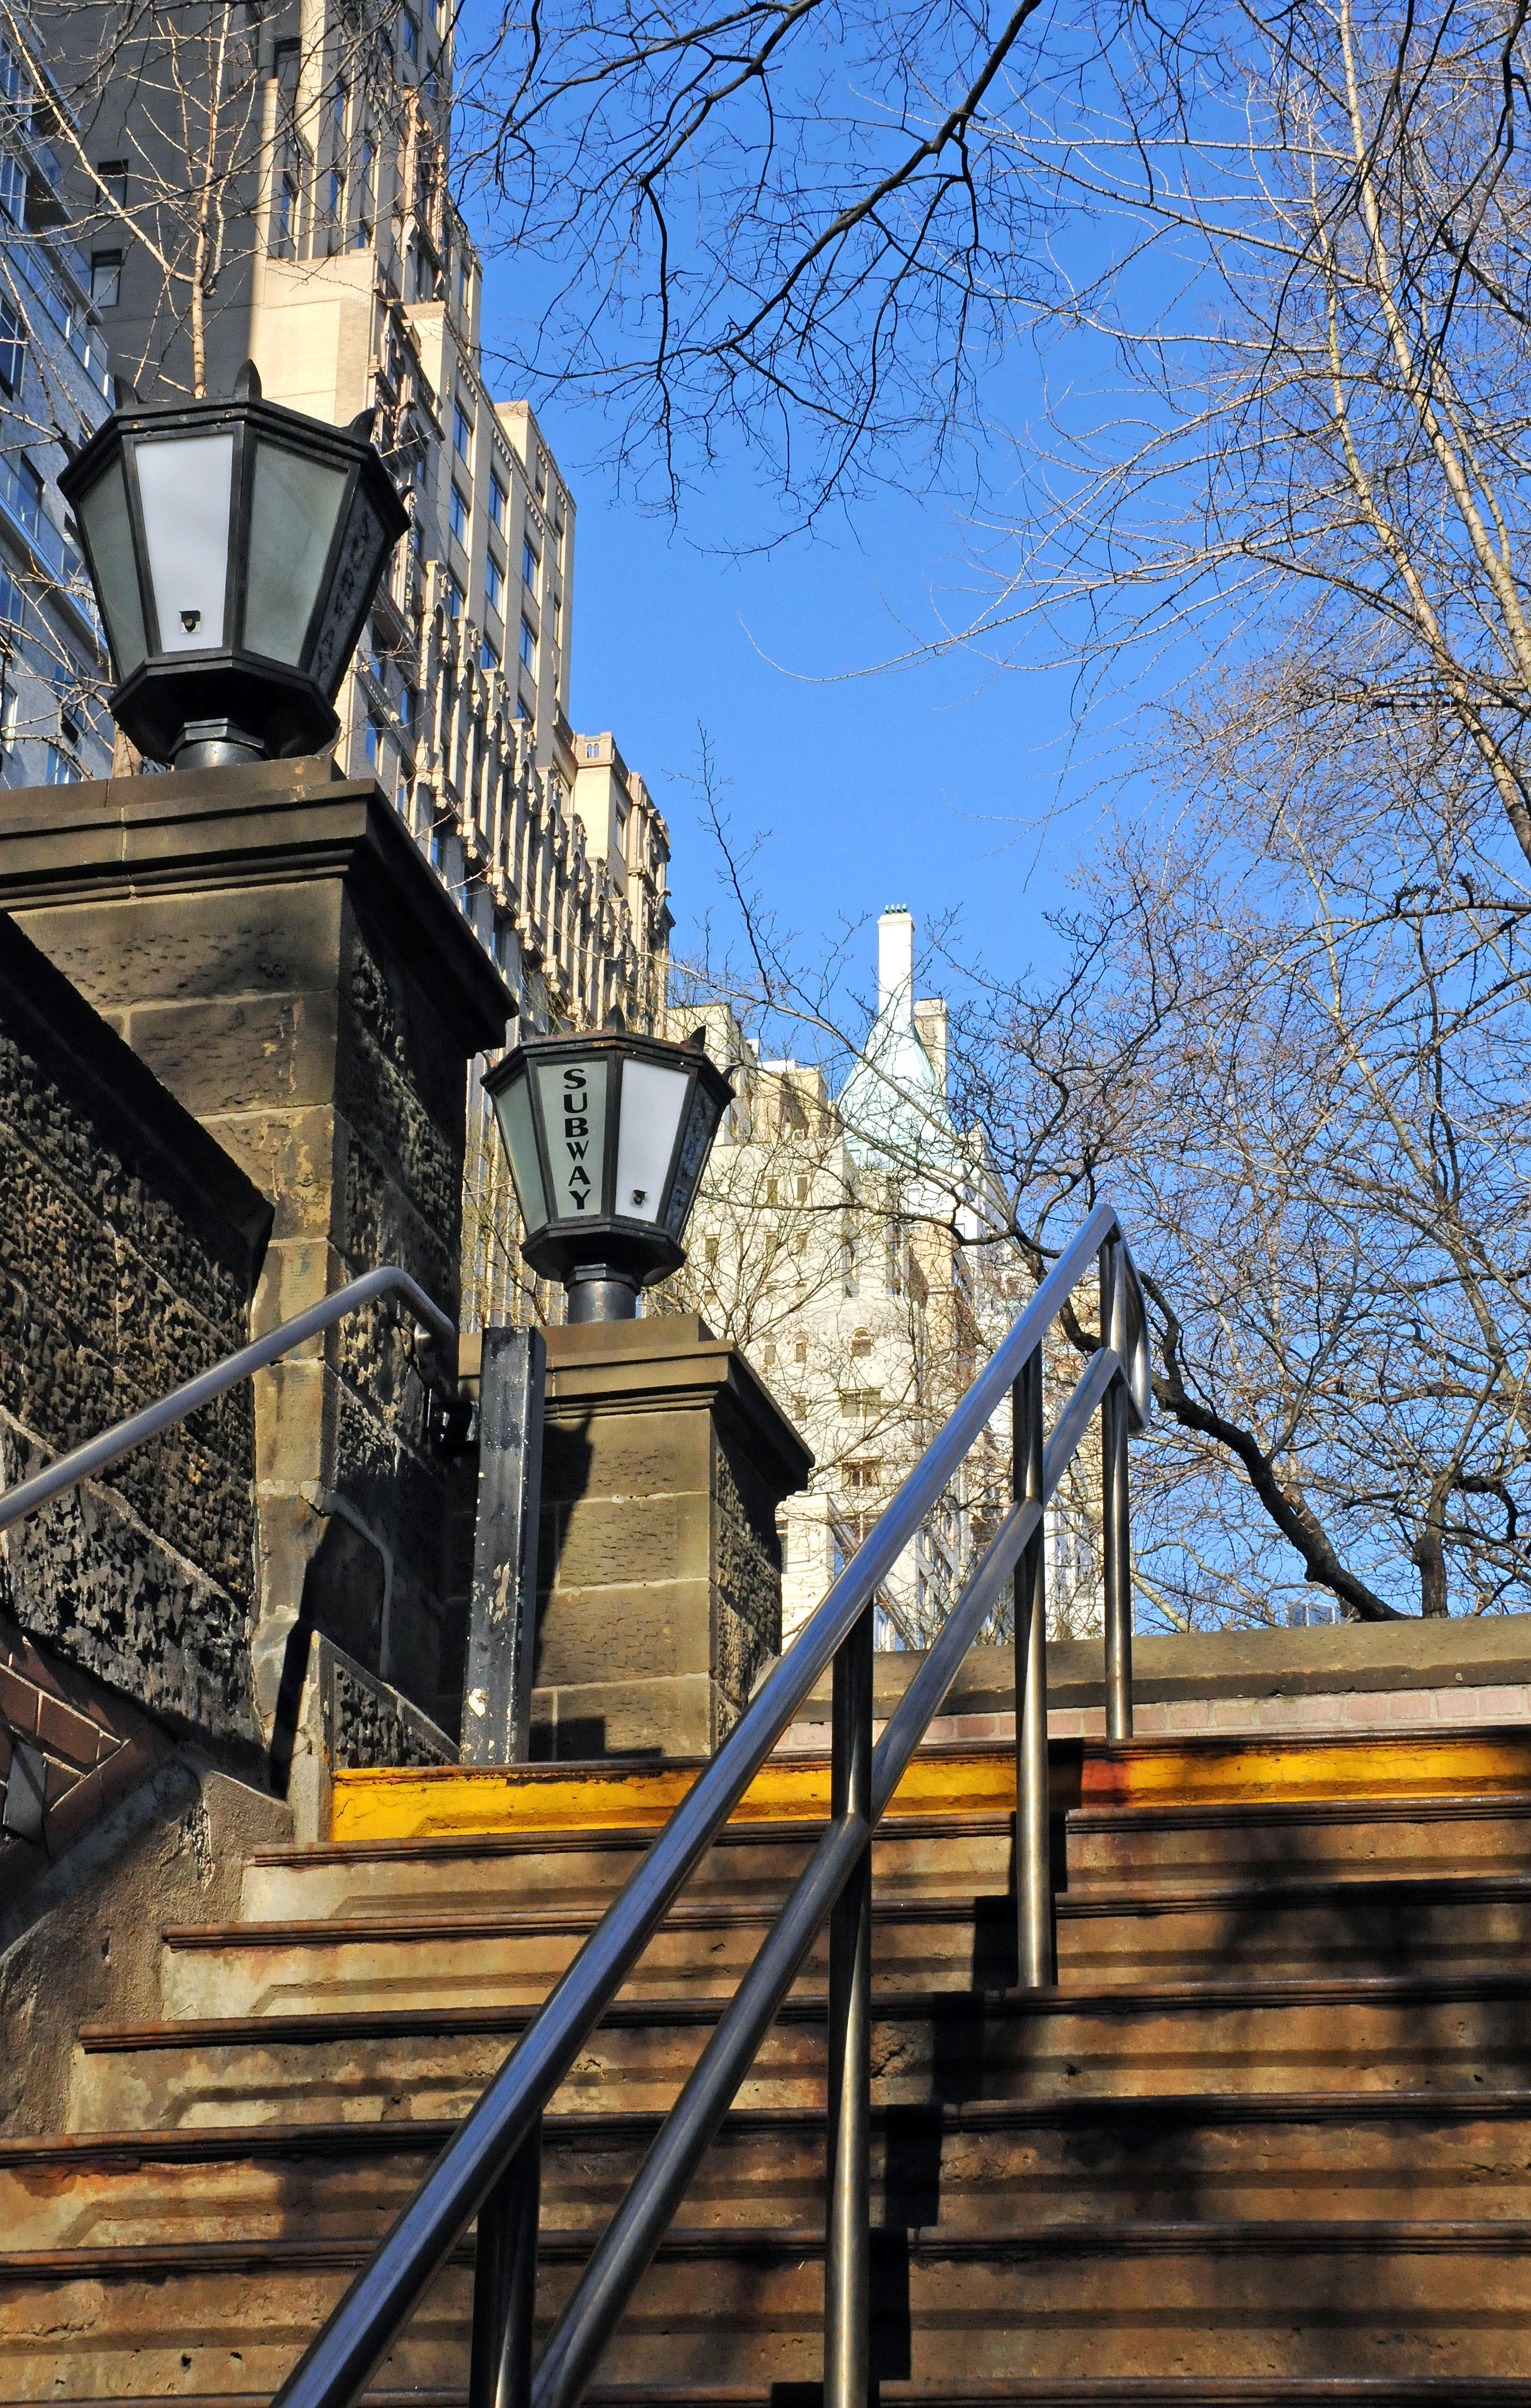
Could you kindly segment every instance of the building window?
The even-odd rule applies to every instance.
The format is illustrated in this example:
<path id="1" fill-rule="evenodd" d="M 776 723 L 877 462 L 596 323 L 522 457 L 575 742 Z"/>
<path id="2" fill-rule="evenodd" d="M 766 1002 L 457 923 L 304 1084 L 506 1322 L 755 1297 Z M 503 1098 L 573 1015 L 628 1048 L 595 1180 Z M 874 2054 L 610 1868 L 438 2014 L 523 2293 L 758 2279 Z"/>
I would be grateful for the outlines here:
<path id="1" fill-rule="evenodd" d="M 368 137 L 363 145 L 355 248 L 367 249 L 373 240 L 375 199 L 375 174 L 378 152 L 376 143 Z"/>
<path id="2" fill-rule="evenodd" d="M 465 462 L 469 459 L 474 423 L 460 399 L 454 406 L 453 436 L 454 447 L 457 452 Z"/>
<path id="3" fill-rule="evenodd" d="M 587 760 L 594 761 L 598 760 L 600 756 L 600 747 L 598 742 L 587 742 L 585 748 L 585 756 Z"/>
<path id="4" fill-rule="evenodd" d="M 0 208 L 18 225 L 24 223 L 26 190 L 25 173 L 20 163 L 8 153 L 0 153 Z"/>
<path id="5" fill-rule="evenodd" d="M 13 396 L 21 389 L 25 346 L 25 327 L 20 312 L 7 296 L 0 294 L 0 381 Z"/>
<path id="6" fill-rule="evenodd" d="M 399 716 L 402 726 L 412 742 L 415 737 L 419 699 L 418 691 L 407 682 L 402 685 L 399 699 Z"/>
<path id="7" fill-rule="evenodd" d="M 401 44 L 404 56 L 411 62 L 418 64 L 420 36 L 419 21 L 409 9 L 404 9 L 400 16 Z"/>
<path id="8" fill-rule="evenodd" d="M 100 308 L 115 307 L 119 300 L 122 252 L 119 250 L 93 252 L 91 262 L 90 295 L 93 306 Z"/>
<path id="9" fill-rule="evenodd" d="M 342 82 L 336 86 L 332 104 L 332 120 L 336 139 L 342 146 L 345 142 L 349 96 L 347 87 Z"/>
<path id="10" fill-rule="evenodd" d="M 51 682 L 58 704 L 62 735 L 68 744 L 78 745 L 80 735 L 80 706 L 77 673 L 72 664 L 66 660 L 55 660 L 51 669 Z"/>
<path id="11" fill-rule="evenodd" d="M 365 729 L 365 752 L 368 766 L 380 774 L 384 758 L 385 730 L 380 721 L 374 714 L 368 713 Z"/>
<path id="12" fill-rule="evenodd" d="M 530 668 L 535 663 L 536 641 L 535 632 L 523 615 L 521 621 L 520 644 L 520 657 L 522 664 Z"/>
<path id="13" fill-rule="evenodd" d="M 96 171 L 98 184 L 107 200 L 118 209 L 126 209 L 127 203 L 129 165 L 122 159 L 101 162 Z"/>
<path id="14" fill-rule="evenodd" d="M 492 472 L 490 496 L 490 514 L 493 524 L 503 535 L 505 531 L 508 498 L 507 489 L 497 472 Z"/>
<path id="15" fill-rule="evenodd" d="M 535 456 L 535 485 L 537 494 L 539 499 L 545 495 L 547 477 L 546 460 L 538 451 Z"/>
<path id="16" fill-rule="evenodd" d="M 529 538 L 523 538 L 522 560 L 522 571 L 523 582 L 534 595 L 537 591 L 539 563 L 538 554 Z"/>
<path id="17" fill-rule="evenodd" d="M 455 622 L 461 616 L 465 600 L 463 590 L 454 576 L 449 573 L 445 580 L 445 599 L 447 614 L 451 621 Z"/>
<path id="18" fill-rule="evenodd" d="M 0 461 L 0 495 L 4 496 L 9 513 L 29 536 L 35 537 L 38 534 L 42 509 L 43 480 L 30 461 L 22 458 L 16 461 Z"/>
<path id="19" fill-rule="evenodd" d="M 14 626 L 22 625 L 24 617 L 24 602 L 21 587 L 9 571 L 0 568 L 0 623 Z"/>
<path id="20" fill-rule="evenodd" d="M 465 548 L 467 541 L 469 505 L 459 485 L 453 480 L 451 489 L 449 518 L 451 532 Z"/>
<path id="21" fill-rule="evenodd" d="M 79 766 L 56 746 L 50 744 L 47 747 L 45 782 L 51 784 L 66 784 L 82 781 L 82 773 Z"/>
<path id="22" fill-rule="evenodd" d="M 485 675 L 498 670 L 501 666 L 499 656 L 489 636 L 485 634 L 480 640 L 480 666 Z"/>
<path id="23" fill-rule="evenodd" d="M 331 224 L 336 227 L 342 225 L 344 214 L 344 189 L 345 181 L 343 172 L 337 167 L 331 169 L 328 185 L 328 209 Z"/>
<path id="24" fill-rule="evenodd" d="M 489 605 L 497 611 L 503 610 L 504 574 L 497 562 L 492 553 L 486 557 L 486 595 Z"/>
<path id="25" fill-rule="evenodd" d="M 291 174 L 283 174 L 277 201 L 275 247 L 279 256 L 292 257 L 294 251 L 297 219 L 298 187 Z"/>

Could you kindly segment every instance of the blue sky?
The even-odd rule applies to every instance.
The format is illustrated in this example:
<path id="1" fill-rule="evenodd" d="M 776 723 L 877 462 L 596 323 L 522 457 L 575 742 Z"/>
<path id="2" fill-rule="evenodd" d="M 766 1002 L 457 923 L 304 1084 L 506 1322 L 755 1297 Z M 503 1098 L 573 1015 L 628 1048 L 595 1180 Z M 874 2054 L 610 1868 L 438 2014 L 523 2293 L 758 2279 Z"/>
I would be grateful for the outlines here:
<path id="1" fill-rule="evenodd" d="M 958 652 L 894 673 L 846 677 L 931 638 L 966 580 L 963 525 L 946 503 L 877 494 L 828 536 L 794 538 L 737 564 L 718 555 L 729 541 L 760 535 L 769 508 L 737 470 L 692 500 L 679 527 L 622 503 L 600 470 L 578 470 L 579 423 L 561 428 L 556 406 L 543 413 L 548 434 L 574 471 L 579 509 L 570 708 L 577 727 L 612 730 L 627 760 L 649 780 L 671 824 L 678 952 L 694 951 L 708 913 L 724 930 L 732 917 L 720 860 L 694 786 L 704 726 L 734 832 L 744 846 L 761 838 L 751 874 L 780 919 L 801 936 L 805 950 L 895 903 L 908 903 L 923 927 L 953 910 L 961 914 L 964 951 L 980 952 L 992 971 L 1019 974 L 1037 948 L 1039 911 L 1056 896 L 1074 838 L 1064 828 L 1039 839 L 1033 824 L 1054 791 L 1062 700 L 1056 689 Z"/>

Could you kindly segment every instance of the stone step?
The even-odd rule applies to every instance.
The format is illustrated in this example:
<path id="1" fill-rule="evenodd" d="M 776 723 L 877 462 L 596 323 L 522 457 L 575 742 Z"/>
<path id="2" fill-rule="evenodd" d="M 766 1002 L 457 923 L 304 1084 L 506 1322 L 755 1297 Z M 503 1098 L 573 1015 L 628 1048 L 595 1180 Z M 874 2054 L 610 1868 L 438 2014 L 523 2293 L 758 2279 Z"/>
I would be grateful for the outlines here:
<path id="1" fill-rule="evenodd" d="M 878 1998 L 873 2025 L 874 2095 L 880 2104 L 1174 2092 L 1425 2091 L 1522 2088 L 1531 2082 L 1531 1976 L 1482 1975 L 1120 1985 L 990 1995 L 946 1991 Z M 436 2009 L 254 2016 L 83 2028 L 77 2050 L 68 2121 L 72 2130 L 462 2115 L 531 2020 L 529 2009 Z M 564 2110 L 667 2108 L 727 2000 L 695 1995 L 618 2000 L 577 2060 L 555 2102 Z M 808 2107 L 822 2103 L 825 2011 L 823 1998 L 801 1992 L 786 2001 L 737 2099 L 741 2107 Z"/>
<path id="2" fill-rule="evenodd" d="M 1515 1970 L 1531 1956 L 1531 1876 L 1459 1880 L 1286 1882 L 1155 1892 L 1095 1890 L 1056 1901 L 1058 1975 L 1064 1984 L 1184 1980 L 1205 1966 L 1256 1969 L 1270 1977 Z M 600 1919 L 595 1905 L 336 1917 L 318 1923 L 243 1923 L 168 1928 L 162 1963 L 162 2000 L 167 2015 L 199 2017 L 450 2002 L 538 2003 Z M 903 1899 L 874 1893 L 874 1976 L 882 1989 L 1005 1988 L 1015 1981 L 1015 1906 L 1009 1895 Z M 774 1900 L 712 1899 L 680 1902 L 629 1976 L 624 1995 L 717 1988 L 739 1980 L 766 1938 L 776 1911 Z M 806 1958 L 802 1983 L 823 1982 L 829 1950 L 825 1928 Z"/>
<path id="3" fill-rule="evenodd" d="M 1352 1734 L 1208 1734 L 1127 1741 L 1057 1741 L 1049 1751 L 1053 1813 L 1288 1805 L 1426 1799 L 1531 1799 L 1531 1731 L 1518 1724 Z M 442 1767 L 339 1770 L 333 1784 L 332 1839 L 378 1845 L 427 1836 L 660 1828 L 696 1781 L 700 1761 L 607 1762 L 488 1768 Z M 889 1811 L 892 1818 L 1005 1814 L 1013 1811 L 1016 1770 L 1013 1740 L 922 1747 L 909 1763 Z M 829 1810 L 830 1762 L 826 1753 L 774 1755 L 751 1781 L 733 1818 L 735 1827 L 794 1820 L 822 1823 Z"/>
<path id="4" fill-rule="evenodd" d="M 1531 2094 L 1474 2092 L 1448 2096 L 1352 2093 L 1215 2098 L 1076 2099 L 1051 2104 L 911 2105 L 876 2111 L 872 2127 L 873 2218 L 885 2227 L 973 2230 L 994 2221 L 1180 2221 L 1289 2218 L 1381 2219 L 1406 2203 L 1411 2216 L 1436 2220 L 1531 2218 Z M 379 2232 L 404 2205 L 455 2126 L 448 2120 L 250 2126 L 0 2142 L 0 2230 L 14 2249 Z M 806 2225 L 823 2217 L 825 2136 L 823 2108 L 733 2114 L 686 2194 L 688 2225 Z M 555 2228 L 600 2229 L 621 2200 L 659 2126 L 658 2115 L 594 2112 L 546 2119 L 542 2213 Z"/>
<path id="5" fill-rule="evenodd" d="M 1417 2377 L 1171 2377 L 1027 2378 L 920 2384 L 880 2379 L 880 2408 L 1531 2408 L 1531 2378 Z M 593 2385 L 584 2395 L 585 2408 L 822 2408 L 822 2387 L 815 2384 L 742 2385 L 659 2383 L 649 2385 Z M 366 2408 L 467 2408 L 466 2389 L 424 2386 L 405 2391 L 373 2387 L 363 2395 Z M 268 2393 L 263 2392 L 176 2392 L 178 2408 L 267 2408 Z M 163 2397 L 121 2399 L 116 2408 L 163 2408 Z M 4 2398 L 0 2408 L 21 2408 L 21 2403 Z"/>
<path id="6" fill-rule="evenodd" d="M 1069 1895 L 1098 1887 L 1207 1885 L 1244 1879 L 1320 1879 L 1366 1873 L 1424 1877 L 1521 1872 L 1531 1860 L 1531 1798 L 1425 1798 L 1073 1811 L 1054 1822 L 1060 1885 Z M 609 1899 L 628 1879 L 654 1837 L 647 1828 L 427 1837 L 377 1843 L 271 1848 L 256 1852 L 245 1874 L 241 1913 L 252 1921 L 300 1920 L 407 1911 L 467 1911 L 502 1898 L 511 1904 L 562 1906 Z M 886 1819 L 874 1842 L 875 1884 L 900 1896 L 1002 1891 L 1013 1878 L 1013 1816 L 996 1813 Z M 806 1859 L 822 1826 L 800 1821 L 728 1827 L 687 1885 L 686 1898 L 785 1890 Z"/>
<path id="7" fill-rule="evenodd" d="M 1522 2222 L 1274 2221 L 992 2227 L 983 2232 L 874 2234 L 872 2361 L 874 2376 L 939 2383 L 959 2355 L 969 2379 L 1007 2380 L 1020 2362 L 1034 2378 L 1354 2375 L 1481 2378 L 1522 2374 L 1531 2332 L 1531 2226 Z M 369 2253 L 363 2244 L 312 2239 L 8 2254 L 0 2258 L 0 2360 L 18 2397 L 69 2401 L 276 2386 Z M 814 2383 L 821 2360 L 823 2274 L 821 2235 L 812 2228 L 754 2232 L 678 2228 L 667 2236 L 601 2362 L 604 2382 L 673 2385 Z M 379 2372 L 382 2387 L 458 2386 L 465 2380 L 472 2260 L 466 2245 L 456 2251 Z M 537 2291 L 540 2315 L 555 2315 L 585 2258 L 585 2235 L 544 2232 Z"/>

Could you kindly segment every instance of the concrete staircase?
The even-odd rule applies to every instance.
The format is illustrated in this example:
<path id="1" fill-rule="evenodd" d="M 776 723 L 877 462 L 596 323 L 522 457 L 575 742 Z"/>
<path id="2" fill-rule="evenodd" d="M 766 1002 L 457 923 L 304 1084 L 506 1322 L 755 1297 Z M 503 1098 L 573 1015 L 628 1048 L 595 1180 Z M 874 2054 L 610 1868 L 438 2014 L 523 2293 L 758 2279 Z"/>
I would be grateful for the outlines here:
<path id="1" fill-rule="evenodd" d="M 1531 2408 L 1531 1739 L 1519 1730 L 1457 1742 L 1168 1742 L 1056 1751 L 1059 1988 L 1015 1991 L 1007 1751 L 933 1755 L 877 1842 L 873 2354 L 884 2401 L 1168 2404 L 1434 2401 Z M 648 1843 L 583 1782 L 426 1775 L 461 1828 L 433 1833 L 401 1777 L 399 1829 L 362 1838 L 260 1854 L 249 1865 L 238 1923 L 165 1931 L 160 2022 L 81 2030 L 64 2133 L 0 2143 L 0 2401 L 268 2398 Z M 636 2408 L 810 2408 L 821 2366 L 823 1951 L 808 1967 L 601 2369 L 600 2385 Z M 704 1865 L 561 2094 L 547 2127 L 540 2300 L 555 2311 L 811 1842 L 814 1767 L 751 1802 Z M 465 2388 L 472 2249 L 462 2247 L 378 2377 L 378 2395 L 456 2401 Z"/>

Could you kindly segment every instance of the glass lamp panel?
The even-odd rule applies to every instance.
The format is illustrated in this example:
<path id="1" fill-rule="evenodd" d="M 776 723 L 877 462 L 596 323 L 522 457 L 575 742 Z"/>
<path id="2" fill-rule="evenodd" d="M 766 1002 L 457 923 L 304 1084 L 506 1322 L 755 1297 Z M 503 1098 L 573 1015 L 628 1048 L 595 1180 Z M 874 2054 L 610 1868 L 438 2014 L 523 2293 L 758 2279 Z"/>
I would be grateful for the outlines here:
<path id="1" fill-rule="evenodd" d="M 223 647 L 234 441 L 231 431 L 138 442 L 134 446 L 150 580 L 154 595 L 162 652 L 167 654 L 220 650 Z"/>
<path id="2" fill-rule="evenodd" d="M 665 1233 L 679 1240 L 722 1114 L 722 1107 L 699 1082 L 694 1093 L 681 1144 L 674 1185 L 665 1219 Z"/>
<path id="3" fill-rule="evenodd" d="M 308 670 L 326 698 L 334 699 L 373 595 L 378 575 L 390 540 L 371 502 L 358 484 L 343 536 L 325 611 Z"/>
<path id="4" fill-rule="evenodd" d="M 607 1111 L 607 1063 L 599 1055 L 582 1059 L 571 1057 L 538 1067 L 539 1093 L 552 1187 L 552 1217 L 556 1220 L 594 1219 L 603 1212 L 602 1183 Z"/>
<path id="5" fill-rule="evenodd" d="M 528 1078 L 523 1074 L 497 1092 L 493 1100 L 509 1163 L 526 1235 L 533 1235 L 546 1225 L 550 1213 L 537 1154 Z"/>
<path id="6" fill-rule="evenodd" d="M 296 666 L 318 595 L 347 481 L 347 471 L 262 439 L 257 446 L 253 481 L 243 640 L 249 650 Z"/>
<path id="7" fill-rule="evenodd" d="M 77 505 L 77 513 L 93 564 L 119 682 L 124 681 L 144 661 L 148 651 L 123 472 L 120 460 L 114 460 Z"/>
<path id="8" fill-rule="evenodd" d="M 657 1220 L 685 1100 L 689 1074 L 631 1057 L 623 1063 L 614 1211 L 622 1217 L 652 1222 Z"/>

